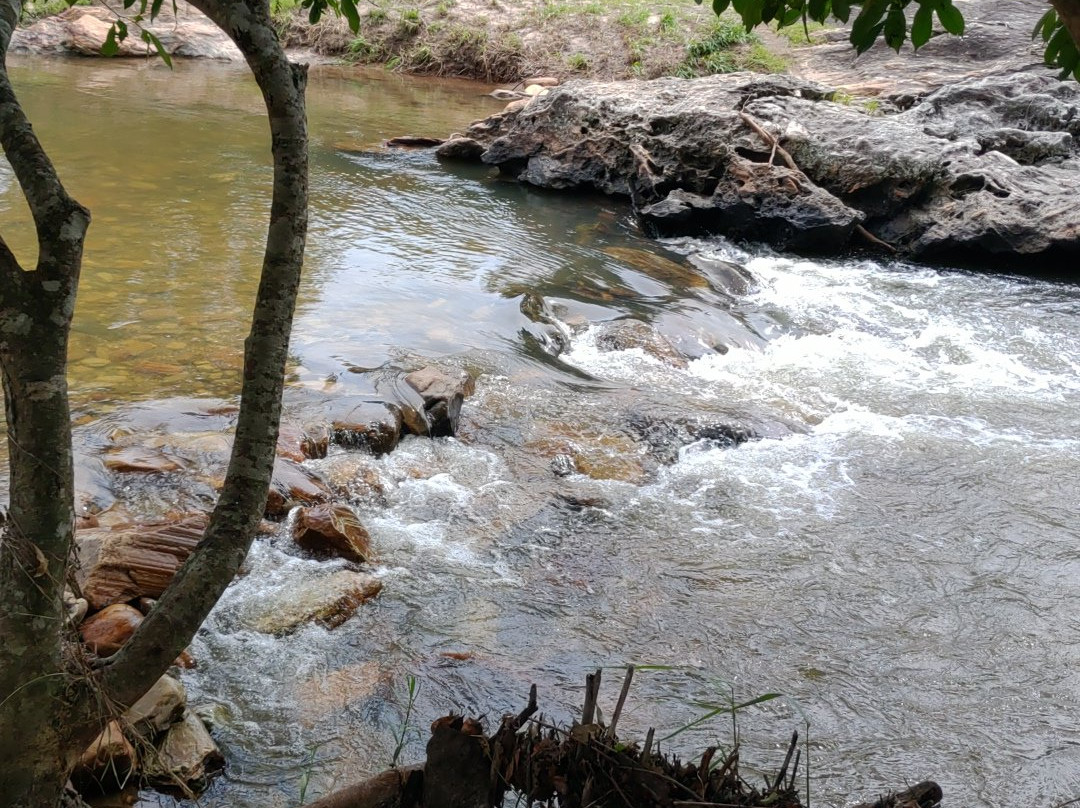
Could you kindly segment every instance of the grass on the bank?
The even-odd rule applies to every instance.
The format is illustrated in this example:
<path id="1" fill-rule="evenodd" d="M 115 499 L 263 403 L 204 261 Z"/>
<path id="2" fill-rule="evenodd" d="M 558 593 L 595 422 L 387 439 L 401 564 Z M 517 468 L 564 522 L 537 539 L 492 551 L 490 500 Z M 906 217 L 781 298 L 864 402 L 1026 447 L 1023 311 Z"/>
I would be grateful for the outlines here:
<path id="1" fill-rule="evenodd" d="M 600 79 L 651 78 L 664 75 L 693 76 L 742 70 L 777 72 L 786 69 L 786 62 L 772 53 L 732 15 L 715 16 L 708 5 L 632 0 L 375 0 L 362 12 L 359 33 L 350 34 L 342 21 L 329 19 L 314 27 L 307 25 L 298 0 L 272 0 L 272 10 L 289 45 L 306 45 L 322 53 L 337 55 L 358 63 L 383 64 L 392 69 L 449 76 L 461 76 L 496 82 L 514 82 L 528 75 L 554 75 L 563 79 L 583 75 Z"/>
<path id="2" fill-rule="evenodd" d="M 72 5 L 90 5 L 90 0 L 77 0 L 71 3 L 66 0 L 28 0 L 22 7 L 21 23 L 27 24 L 41 18 L 60 13 Z"/>

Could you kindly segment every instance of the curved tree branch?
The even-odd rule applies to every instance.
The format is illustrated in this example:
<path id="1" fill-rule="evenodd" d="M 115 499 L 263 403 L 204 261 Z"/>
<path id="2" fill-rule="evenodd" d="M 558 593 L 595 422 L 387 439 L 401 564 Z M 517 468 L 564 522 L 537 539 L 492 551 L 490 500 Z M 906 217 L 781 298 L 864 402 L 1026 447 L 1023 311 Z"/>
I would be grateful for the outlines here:
<path id="1" fill-rule="evenodd" d="M 265 505 L 273 467 L 290 330 L 301 273 L 307 226 L 308 163 L 305 104 L 306 66 L 289 64 L 270 20 L 268 3 L 255 0 L 195 0 L 191 3 L 209 16 L 241 49 L 262 91 L 270 124 L 274 165 L 273 197 L 261 278 L 250 332 L 245 344 L 244 373 L 241 404 L 229 468 L 219 500 L 200 543 L 126 646 L 106 663 L 100 677 L 107 694 L 122 704 L 130 704 L 144 692 L 186 646 L 234 576 L 247 553 Z"/>

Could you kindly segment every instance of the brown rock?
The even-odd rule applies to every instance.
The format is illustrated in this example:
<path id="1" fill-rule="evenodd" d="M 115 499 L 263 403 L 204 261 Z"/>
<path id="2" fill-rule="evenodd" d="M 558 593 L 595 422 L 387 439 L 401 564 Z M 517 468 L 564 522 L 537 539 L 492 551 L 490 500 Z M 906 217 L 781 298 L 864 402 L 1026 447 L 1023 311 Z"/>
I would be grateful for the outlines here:
<path id="1" fill-rule="evenodd" d="M 436 150 L 436 156 L 441 159 L 466 161 L 471 162 L 478 162 L 485 148 L 479 142 L 472 138 L 458 136 L 449 139 Z"/>
<path id="2" fill-rule="evenodd" d="M 428 432 L 432 437 L 451 436 L 457 433 L 463 399 L 474 391 L 474 382 L 468 374 L 462 371 L 453 375 L 433 366 L 426 366 L 405 376 L 404 381 L 424 399 L 424 411 L 428 425 Z"/>
<path id="3" fill-rule="evenodd" d="M 76 578 L 83 594 L 93 609 L 102 609 L 106 606 L 143 597 L 158 597 L 201 539 L 206 520 L 204 515 L 200 514 L 166 525 L 124 525 L 112 529 L 98 528 L 76 532 L 80 564 L 76 570 Z"/>
<path id="4" fill-rule="evenodd" d="M 284 517 L 296 503 L 316 503 L 328 501 L 330 493 L 319 478 L 307 469 L 289 460 L 278 458 L 275 463 L 265 514 L 270 517 Z"/>
<path id="5" fill-rule="evenodd" d="M 108 451 L 103 458 L 104 467 L 111 471 L 121 473 L 167 473 L 182 469 L 183 465 L 178 459 L 171 457 L 159 450 L 150 449 L 139 447 L 124 447 Z"/>
<path id="6" fill-rule="evenodd" d="M 296 425 L 284 423 L 280 425 L 276 449 L 277 455 L 295 462 L 302 462 L 310 457 L 304 450 L 306 435 L 303 429 Z"/>
<path id="7" fill-rule="evenodd" d="M 132 774 L 137 763 L 137 754 L 133 746 L 124 735 L 118 722 L 112 720 L 82 755 L 71 776 L 72 783 L 82 793 L 101 793 L 114 790 L 122 786 Z"/>
<path id="8" fill-rule="evenodd" d="M 113 654 L 130 638 L 144 618 L 138 609 L 123 603 L 115 603 L 103 609 L 85 620 L 80 627 L 80 634 L 86 646 L 100 657 L 107 657 Z"/>
<path id="9" fill-rule="evenodd" d="M 300 508 L 293 529 L 293 538 L 296 544 L 313 553 L 340 557 L 357 562 L 365 562 L 371 558 L 370 536 L 351 509 L 345 506 L 328 504 L 311 507 Z"/>
<path id="10" fill-rule="evenodd" d="M 143 771 L 151 783 L 168 787 L 175 787 L 177 779 L 193 791 L 199 791 L 205 788 L 211 775 L 224 767 L 224 758 L 201 720 L 194 713 L 187 711 L 180 722 L 170 727 L 155 756 L 151 757 Z"/>
<path id="11" fill-rule="evenodd" d="M 560 82 L 558 78 L 547 76 L 526 78 L 522 83 L 527 87 L 531 85 L 538 85 L 547 88 L 558 86 Z"/>
<path id="12" fill-rule="evenodd" d="M 123 717 L 143 738 L 150 738 L 168 728 L 182 718 L 186 703 L 186 691 L 179 681 L 167 675 L 163 675 L 141 698 L 124 713 Z"/>
<path id="13" fill-rule="evenodd" d="M 380 401 L 359 400 L 349 397 L 332 402 L 328 412 L 330 417 L 333 442 L 348 448 L 364 448 L 377 455 L 388 453 L 397 445 L 401 435 L 402 417 L 398 409 Z"/>

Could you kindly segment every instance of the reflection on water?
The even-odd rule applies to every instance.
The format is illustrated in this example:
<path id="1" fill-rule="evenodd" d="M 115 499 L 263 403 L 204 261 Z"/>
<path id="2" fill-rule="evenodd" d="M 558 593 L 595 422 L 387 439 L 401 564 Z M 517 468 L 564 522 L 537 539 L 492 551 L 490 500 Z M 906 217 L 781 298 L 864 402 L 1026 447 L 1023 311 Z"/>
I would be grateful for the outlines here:
<path id="1" fill-rule="evenodd" d="M 1077 288 L 854 261 L 811 263 L 686 239 L 658 245 L 641 240 L 617 201 L 543 194 L 492 178 L 482 169 L 439 166 L 427 152 L 384 151 L 376 144 L 392 134 L 446 134 L 489 108 L 476 86 L 409 82 L 388 74 L 320 69 L 312 76 L 313 212 L 306 276 L 293 341 L 292 381 L 328 390 L 366 389 L 370 369 L 424 357 L 479 375 L 458 440 L 409 439 L 383 459 L 343 452 L 310 464 L 355 504 L 377 550 L 384 593 L 332 633 L 312 625 L 282 639 L 258 634 L 244 617 L 279 596 L 284 582 L 316 581 L 334 566 L 301 558 L 281 536 L 262 539 L 194 645 L 201 667 L 184 675 L 194 701 L 209 705 L 230 768 L 201 801 L 203 806 L 295 806 L 305 775 L 311 796 L 385 767 L 401 724 L 405 676 L 420 677 L 419 725 L 450 708 L 489 713 L 518 709 L 531 681 L 539 684 L 545 712 L 564 720 L 578 702 L 586 670 L 631 661 L 681 667 L 642 675 L 621 724 L 629 733 L 674 728 L 696 716 L 695 703 L 778 690 L 792 696 L 739 719 L 747 759 L 780 762 L 789 731 L 811 720 L 814 803 L 834 804 L 927 777 L 942 782 L 950 805 L 1052 805 L 1080 794 L 1080 754 L 1073 725 L 1080 691 L 1080 629 L 1072 597 L 1080 571 L 1077 478 L 1080 474 L 1080 293 Z M 262 121 L 248 78 L 230 66 L 22 62 L 14 73 L 37 127 L 75 194 L 95 211 L 71 358 L 76 407 L 94 416 L 135 398 L 234 395 L 241 343 L 261 247 L 269 180 Z M 600 324 L 627 315 L 654 321 L 690 361 L 615 342 Z M 30 252 L 22 204 L 0 164 L 0 215 L 5 237 L 25 258 Z M 686 422 L 746 425 L 769 438 L 726 450 L 711 432 L 687 438 Z M 722 723 L 679 735 L 684 750 L 730 738 Z M 725 257 L 749 263 L 751 282 L 723 263 Z M 422 733 L 410 733 L 409 758 L 422 755 Z M 543 348 L 555 339 L 566 345 L 557 359 Z"/>

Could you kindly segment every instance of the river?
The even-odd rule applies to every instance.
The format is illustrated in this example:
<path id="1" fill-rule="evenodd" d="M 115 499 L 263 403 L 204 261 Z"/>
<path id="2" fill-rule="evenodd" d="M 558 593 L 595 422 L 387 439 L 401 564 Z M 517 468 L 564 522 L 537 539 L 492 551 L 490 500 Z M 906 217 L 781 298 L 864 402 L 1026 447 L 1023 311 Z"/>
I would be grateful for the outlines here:
<path id="1" fill-rule="evenodd" d="M 314 196 L 307 268 L 293 337 L 291 385 L 347 390 L 369 374 L 428 361 L 477 376 L 458 439 L 409 439 L 383 459 L 341 453 L 310 464 L 341 481 L 378 480 L 379 497 L 358 484 L 349 499 L 373 537 L 384 593 L 333 632 L 313 625 L 283 638 L 257 633 L 251 616 L 334 566 L 301 558 L 280 535 L 256 540 L 244 575 L 230 588 L 193 645 L 200 667 L 182 674 L 193 704 L 206 705 L 230 765 L 198 803 L 207 808 L 288 807 L 386 767 L 404 725 L 406 760 L 422 757 L 426 724 L 449 709 L 498 715 L 519 708 L 534 681 L 546 714 L 565 721 L 580 701 L 586 671 L 630 662 L 672 668 L 641 671 L 620 727 L 628 737 L 677 729 L 703 711 L 696 705 L 780 691 L 785 696 L 739 713 L 744 762 L 778 765 L 791 732 L 809 725 L 812 804 L 838 806 L 927 778 L 940 782 L 950 806 L 1049 806 L 1080 796 L 1080 609 L 1080 288 L 1046 280 L 955 272 L 864 259 L 811 261 L 720 240 L 646 241 L 619 200 L 536 192 L 471 168 L 440 166 L 429 152 L 387 151 L 379 141 L 403 133 L 443 135 L 499 107 L 476 86 L 323 66 L 313 71 L 310 93 Z M 253 85 L 239 68 L 214 64 L 13 60 L 13 76 L 38 131 L 74 195 L 94 211 L 71 355 L 72 395 L 78 421 L 91 429 L 134 400 L 234 396 L 268 202 L 267 137 Z M 665 361 L 637 347 L 613 349 L 603 324 L 626 315 L 645 320 L 696 349 L 690 362 Z M 24 259 L 31 254 L 25 211 L 6 164 L 0 164 L 0 221 L 5 238 Z M 766 437 L 733 448 L 709 433 L 680 440 L 679 419 L 744 424 Z M 717 719 L 668 742 L 683 752 L 731 739 L 730 722 Z M 557 320 L 542 327 L 521 314 L 524 295 L 543 295 Z M 753 283 L 732 290 L 716 278 L 723 259 L 745 264 Z M 413 717 L 403 725 L 408 677 L 420 683 Z M 601 703 L 610 711 L 621 674 L 611 669 Z M 146 792 L 140 806 L 172 805 L 174 800 Z M 568 341 L 559 357 L 548 349 L 553 334 Z"/>

